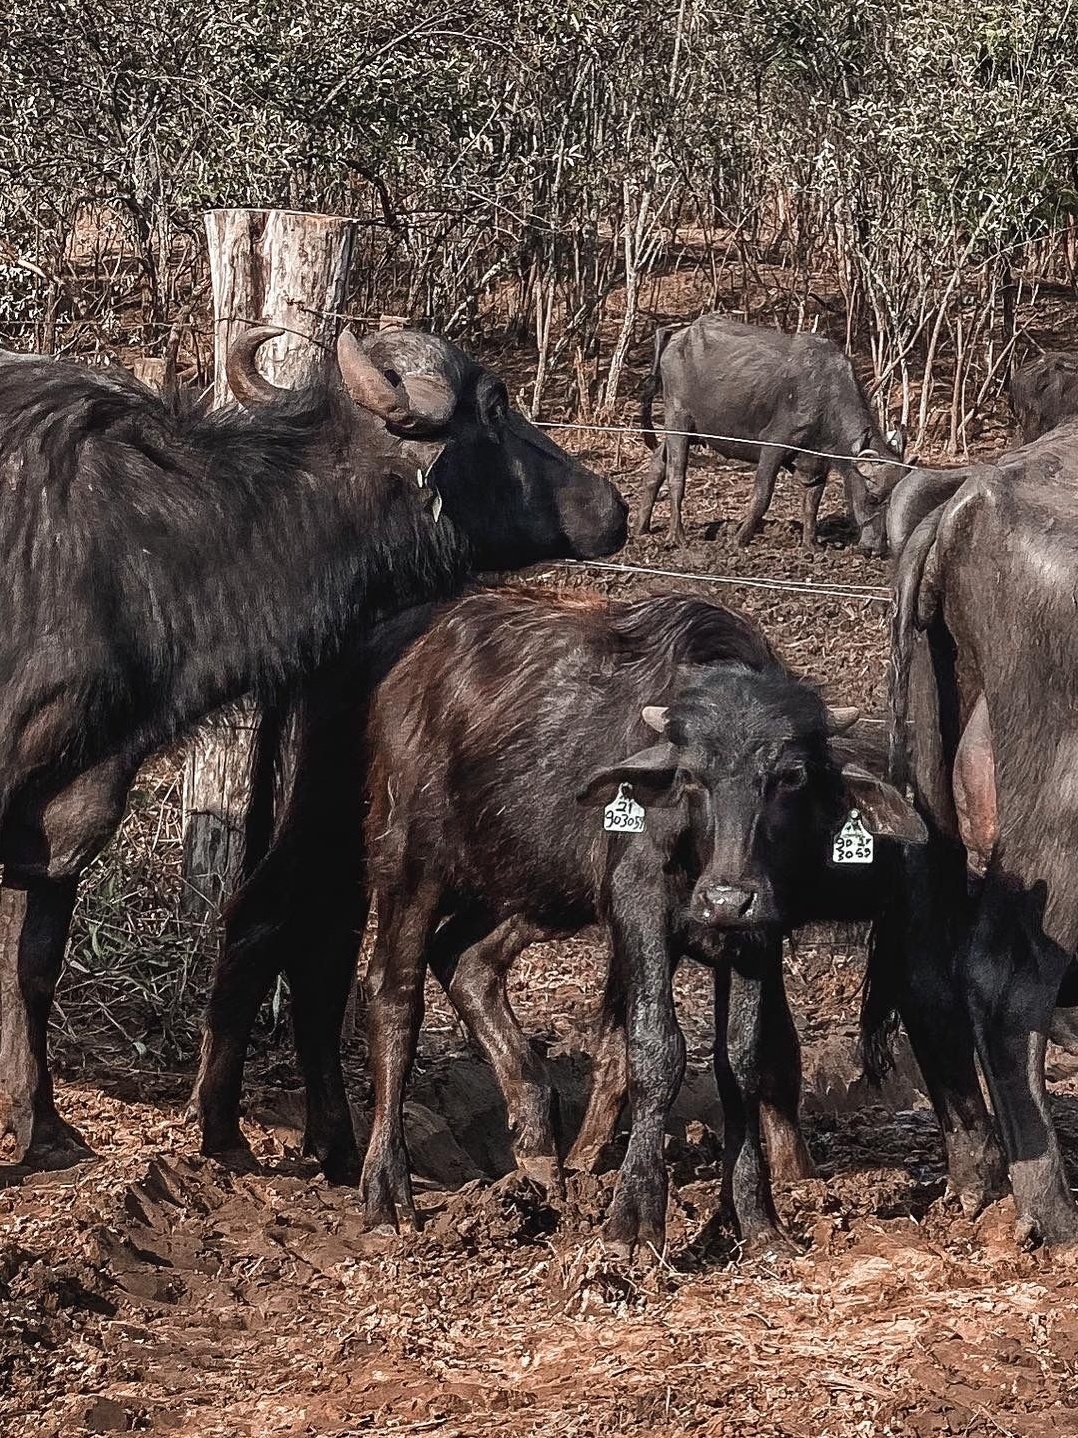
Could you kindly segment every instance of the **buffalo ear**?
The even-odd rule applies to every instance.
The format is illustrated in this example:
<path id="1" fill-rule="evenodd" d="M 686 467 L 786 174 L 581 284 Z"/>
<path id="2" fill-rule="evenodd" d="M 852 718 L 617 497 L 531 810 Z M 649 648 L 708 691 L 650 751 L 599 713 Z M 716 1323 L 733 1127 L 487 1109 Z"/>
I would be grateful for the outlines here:
<path id="1" fill-rule="evenodd" d="M 507 389 L 502 381 L 492 374 L 483 374 L 478 383 L 476 393 L 476 403 L 480 420 L 487 429 L 494 432 L 499 431 L 505 422 L 509 409 L 509 401 Z"/>
<path id="2" fill-rule="evenodd" d="M 856 808 L 862 816 L 868 829 L 875 835 L 894 838 L 905 843 L 921 845 L 927 843 L 928 833 L 924 822 L 913 807 L 896 788 L 854 764 L 846 764 L 841 771 L 847 801 L 850 808 Z"/>
<path id="3" fill-rule="evenodd" d="M 667 807 L 676 802 L 681 788 L 676 782 L 678 766 L 675 746 L 667 742 L 655 745 L 634 754 L 614 765 L 596 770 L 576 795 L 577 802 L 588 807 L 605 806 L 617 796 L 621 784 L 632 785 L 633 797 L 645 807 Z"/>

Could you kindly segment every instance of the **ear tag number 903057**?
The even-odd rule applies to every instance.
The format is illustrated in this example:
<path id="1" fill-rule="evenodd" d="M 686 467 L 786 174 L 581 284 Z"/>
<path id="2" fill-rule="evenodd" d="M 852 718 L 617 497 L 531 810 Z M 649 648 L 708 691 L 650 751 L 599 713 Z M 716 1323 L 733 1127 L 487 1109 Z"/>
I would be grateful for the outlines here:
<path id="1" fill-rule="evenodd" d="M 855 809 L 850 811 L 846 821 L 834 839 L 832 853 L 832 862 L 837 865 L 858 864 L 872 864 L 874 856 L 874 838 L 862 822 L 859 811 Z"/>
<path id="2" fill-rule="evenodd" d="M 632 799 L 632 786 L 623 782 L 619 787 L 617 797 L 604 808 L 604 830 L 610 832 L 635 833 L 644 830 L 645 809 Z"/>

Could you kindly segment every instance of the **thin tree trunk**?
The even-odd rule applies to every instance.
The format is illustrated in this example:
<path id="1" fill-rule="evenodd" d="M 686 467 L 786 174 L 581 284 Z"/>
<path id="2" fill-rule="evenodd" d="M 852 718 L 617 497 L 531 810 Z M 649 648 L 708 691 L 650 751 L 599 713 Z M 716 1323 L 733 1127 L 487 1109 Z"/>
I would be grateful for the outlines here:
<path id="1" fill-rule="evenodd" d="M 213 292 L 215 325 L 214 404 L 218 407 L 231 401 L 224 369 L 229 348 L 248 324 L 270 324 L 285 331 L 259 351 L 259 364 L 266 377 L 276 385 L 295 386 L 311 381 L 327 368 L 347 289 L 355 231 L 352 221 L 335 217 L 287 211 L 224 209 L 205 214 Z M 182 907 L 187 918 L 202 919 L 212 916 L 232 891 L 241 871 L 254 717 L 249 703 L 207 722 L 192 741 L 184 776 L 184 874 L 186 885 Z"/>

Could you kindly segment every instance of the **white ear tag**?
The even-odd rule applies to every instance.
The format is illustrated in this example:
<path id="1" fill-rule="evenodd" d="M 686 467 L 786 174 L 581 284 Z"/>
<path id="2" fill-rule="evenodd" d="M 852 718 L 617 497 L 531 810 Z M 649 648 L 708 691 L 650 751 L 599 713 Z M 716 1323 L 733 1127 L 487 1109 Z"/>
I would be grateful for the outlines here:
<path id="1" fill-rule="evenodd" d="M 604 808 L 604 830 L 610 832 L 636 833 L 644 829 L 645 809 L 632 799 L 632 785 L 623 782 L 619 787 L 618 796 Z"/>
<path id="2" fill-rule="evenodd" d="M 874 857 L 874 838 L 864 825 L 857 809 L 852 809 L 849 814 L 846 821 L 834 839 L 832 853 L 832 862 L 839 865 L 854 864 L 872 864 Z"/>
<path id="3" fill-rule="evenodd" d="M 439 491 L 434 489 L 431 508 L 434 522 L 438 523 L 443 506 L 442 498 Z"/>

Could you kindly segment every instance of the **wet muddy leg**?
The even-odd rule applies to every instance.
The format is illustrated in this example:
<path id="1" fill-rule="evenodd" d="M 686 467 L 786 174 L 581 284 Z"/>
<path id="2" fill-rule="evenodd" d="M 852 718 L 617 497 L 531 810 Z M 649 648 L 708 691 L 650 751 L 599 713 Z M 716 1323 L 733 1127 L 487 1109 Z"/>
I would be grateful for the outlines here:
<path id="1" fill-rule="evenodd" d="M 0 1136 L 14 1136 L 16 1159 L 35 1168 L 60 1168 L 90 1156 L 90 1150 L 76 1130 L 58 1115 L 48 1060 L 47 1029 L 57 983 L 60 975 L 77 888 L 77 878 L 52 879 L 28 875 L 8 864 L 0 890 Z"/>
<path id="2" fill-rule="evenodd" d="M 715 1073 L 724 1114 L 724 1166 L 721 1207 L 734 1217 L 744 1245 L 753 1252 L 789 1245 L 780 1228 L 772 1196 L 769 1172 L 761 1141 L 760 1103 L 763 1083 L 764 981 L 768 968 L 781 961 L 781 943 L 738 936 L 727 941 L 727 964 L 715 968 Z"/>
<path id="3" fill-rule="evenodd" d="M 1013 894 L 990 868 L 982 891 L 970 939 L 959 961 L 960 981 L 971 1015 L 975 1041 L 1007 1153 L 1018 1219 L 1017 1236 L 1020 1242 L 1042 1241 L 1053 1245 L 1078 1242 L 1078 1214 L 1065 1172 L 1059 1142 L 1048 1108 L 1045 1072 L 1047 1034 L 1062 979 L 1071 957 L 1044 939 L 1030 896 Z"/>
<path id="4" fill-rule="evenodd" d="M 622 953 L 626 980 L 626 1007 L 631 1133 L 605 1229 L 608 1244 L 629 1256 L 635 1251 L 643 1260 L 664 1250 L 668 1183 L 663 1147 L 667 1118 L 685 1072 L 685 1042 L 676 1018 L 670 973 L 671 954 L 674 950 L 666 913 L 641 911 L 639 877 L 628 862 L 618 867 L 613 882 L 611 941 Z"/>
<path id="5" fill-rule="evenodd" d="M 761 1117 L 771 1179 L 782 1182 L 793 1182 L 814 1177 L 815 1167 L 802 1133 L 799 1116 L 802 1081 L 801 1047 L 786 996 L 784 983 L 782 938 L 767 938 L 768 955 L 763 968 L 761 1003 Z"/>
<path id="6" fill-rule="evenodd" d="M 514 961 L 542 931 L 515 916 L 476 938 L 480 920 L 455 926 L 447 923 L 436 933 L 430 949 L 430 964 L 472 1037 L 494 1071 L 506 1108 L 513 1151 L 518 1169 L 554 1193 L 563 1188 L 551 1118 L 553 1092 L 544 1059 L 521 1029 L 506 992 L 507 975 Z"/>
<path id="7" fill-rule="evenodd" d="M 440 893 L 438 886 L 420 879 L 407 894 L 378 894 L 378 932 L 366 982 L 367 1017 L 374 1102 L 372 1129 L 359 1183 L 365 1214 L 370 1225 L 398 1227 L 398 1212 L 414 1226 L 417 1218 L 410 1176 L 403 1117 L 405 1087 L 414 1059 L 424 1011 L 424 983 L 427 951 L 436 920 Z"/>

